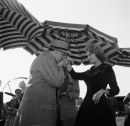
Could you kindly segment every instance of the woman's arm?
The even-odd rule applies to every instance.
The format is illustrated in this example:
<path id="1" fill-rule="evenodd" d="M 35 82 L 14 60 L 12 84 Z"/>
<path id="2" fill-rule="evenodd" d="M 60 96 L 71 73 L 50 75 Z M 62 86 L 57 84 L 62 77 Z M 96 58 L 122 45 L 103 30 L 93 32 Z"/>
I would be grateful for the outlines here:
<path id="1" fill-rule="evenodd" d="M 87 72 L 75 72 L 73 68 L 69 73 L 73 79 L 82 80 L 84 80 L 85 76 L 85 73 Z"/>
<path id="2" fill-rule="evenodd" d="M 118 86 L 115 74 L 113 69 L 110 65 L 109 67 L 107 67 L 105 72 L 106 74 L 107 83 L 109 84 L 110 88 L 111 89 L 108 89 L 104 90 L 104 93 L 110 96 L 114 96 L 118 94 L 120 90 Z"/>
<path id="3" fill-rule="evenodd" d="M 75 72 L 74 69 L 73 69 L 71 64 L 69 63 L 68 62 L 67 66 L 66 66 L 69 73 L 73 79 L 80 80 L 84 80 L 84 78 L 88 77 L 86 76 L 86 72 Z"/>

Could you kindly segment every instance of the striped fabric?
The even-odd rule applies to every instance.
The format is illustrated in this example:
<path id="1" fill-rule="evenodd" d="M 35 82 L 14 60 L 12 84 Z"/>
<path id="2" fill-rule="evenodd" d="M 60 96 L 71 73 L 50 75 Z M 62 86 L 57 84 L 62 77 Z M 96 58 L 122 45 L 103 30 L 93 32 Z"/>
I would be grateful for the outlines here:
<path id="1" fill-rule="evenodd" d="M 37 21 L 34 16 L 30 14 L 22 4 L 21 4 L 16 0 L 0 0 L 0 47 L 4 49 L 4 50 L 7 49 L 19 47 L 24 47 L 34 38 L 42 33 L 44 29 L 40 22 Z"/>
<path id="2" fill-rule="evenodd" d="M 117 58 L 121 52 L 117 44 L 117 39 L 101 32 L 88 25 L 75 24 L 61 23 L 49 21 L 46 21 L 43 23 L 44 27 L 44 31 L 42 35 L 32 40 L 25 48 L 28 51 L 32 54 L 34 54 L 38 55 L 46 48 L 47 48 L 53 39 L 58 39 L 63 40 L 68 42 L 69 44 L 70 57 L 74 60 L 74 64 L 76 65 L 80 65 L 81 63 L 86 64 L 88 64 L 87 56 L 85 50 L 86 45 L 90 43 L 93 43 L 99 46 L 101 46 L 105 54 L 108 59 L 107 63 L 111 65 L 114 65 L 116 61 L 115 60 L 116 56 Z"/>
<path id="3" fill-rule="evenodd" d="M 85 52 L 85 48 L 86 44 L 82 39 L 87 39 L 87 37 L 85 33 L 86 32 L 80 29 L 81 30 L 74 30 L 74 28 L 68 29 L 68 30 L 60 28 L 54 28 L 50 26 L 45 26 L 44 31 L 42 35 L 37 37 L 28 44 L 28 45 L 24 48 L 32 54 L 36 53 L 35 54 L 37 55 L 42 52 L 45 48 L 46 47 L 47 47 L 52 43 L 50 42 L 54 39 L 58 39 L 66 41 L 70 42 L 69 43 L 69 45 L 70 57 L 74 59 L 74 63 L 77 65 L 81 64 L 82 63 L 86 64 L 87 62 L 88 64 L 87 57 Z M 75 42 L 76 39 L 79 42 Z"/>
<path id="4" fill-rule="evenodd" d="M 115 64 L 121 66 L 130 67 L 130 48 L 120 48 L 121 51 L 122 49 L 122 53 L 119 57 L 118 60 L 119 61 Z"/>
<path id="5" fill-rule="evenodd" d="M 106 57 L 107 57 L 107 63 L 112 66 L 116 64 L 119 60 L 119 54 L 120 56 L 122 52 L 121 51 L 118 46 L 117 41 L 117 39 L 102 32 L 88 25 L 86 29 L 87 30 L 89 35 L 91 39 L 90 43 L 93 43 L 101 47 L 103 51 L 104 52 Z"/>

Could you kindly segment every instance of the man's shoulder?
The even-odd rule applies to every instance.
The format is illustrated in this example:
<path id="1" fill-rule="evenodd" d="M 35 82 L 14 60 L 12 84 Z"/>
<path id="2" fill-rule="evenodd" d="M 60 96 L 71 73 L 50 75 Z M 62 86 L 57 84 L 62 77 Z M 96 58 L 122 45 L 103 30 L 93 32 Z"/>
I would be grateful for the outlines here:
<path id="1" fill-rule="evenodd" d="M 45 62 L 49 59 L 50 59 L 51 56 L 50 55 L 48 52 L 44 52 L 42 53 L 35 58 L 34 63 L 36 61 L 40 61 Z"/>

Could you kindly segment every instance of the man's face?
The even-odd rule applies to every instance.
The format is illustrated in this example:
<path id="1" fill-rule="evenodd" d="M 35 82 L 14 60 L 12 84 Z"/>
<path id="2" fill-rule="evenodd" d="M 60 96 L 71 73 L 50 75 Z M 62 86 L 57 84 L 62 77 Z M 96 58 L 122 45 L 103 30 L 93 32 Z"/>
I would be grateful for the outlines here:
<path id="1" fill-rule="evenodd" d="M 57 59 L 58 62 L 62 61 L 66 56 L 66 53 L 60 51 L 56 51 L 56 55 Z"/>
<path id="2" fill-rule="evenodd" d="M 20 97 L 21 95 L 21 91 L 19 90 L 18 89 L 15 93 L 17 97 Z"/>

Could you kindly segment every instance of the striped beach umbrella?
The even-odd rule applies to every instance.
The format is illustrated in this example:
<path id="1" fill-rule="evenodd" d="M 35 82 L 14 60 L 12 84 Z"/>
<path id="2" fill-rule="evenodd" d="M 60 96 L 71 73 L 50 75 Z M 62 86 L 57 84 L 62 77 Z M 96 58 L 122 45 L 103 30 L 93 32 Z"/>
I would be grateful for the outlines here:
<path id="1" fill-rule="evenodd" d="M 120 49 L 122 52 L 119 56 L 117 60 L 117 61 L 116 65 L 128 67 L 130 67 L 130 48 L 120 48 Z"/>
<path id="2" fill-rule="evenodd" d="M 86 43 L 92 43 L 98 45 L 96 46 L 100 46 L 104 53 L 107 58 L 107 59 L 106 63 L 112 66 L 116 64 L 119 60 L 119 57 L 122 53 L 123 52 L 119 49 L 117 41 L 117 38 L 113 37 L 98 30 L 88 25 L 87 26 L 86 30 L 87 30 L 89 35 L 91 39 L 88 39 L 90 40 Z"/>
<path id="3" fill-rule="evenodd" d="M 46 48 L 50 45 L 52 40 L 54 39 L 58 39 L 66 41 L 69 43 L 69 49 L 68 49 L 70 53 L 69 52 L 70 57 L 74 60 L 74 64 L 76 65 L 80 65 L 81 63 L 86 64 L 90 63 L 88 62 L 86 53 L 85 49 L 86 45 L 87 45 L 91 43 L 98 45 L 96 46 L 101 46 L 101 47 L 107 58 L 107 63 L 111 65 L 113 65 L 117 62 L 114 59 L 119 56 L 119 55 L 121 52 L 119 48 L 118 49 L 117 39 L 102 32 L 88 25 L 78 24 L 61 23 L 59 22 L 46 21 L 43 23 L 44 27 L 44 31 L 41 36 L 39 36 L 32 40 L 25 48 L 28 51 L 32 54 L 36 54 L 37 55 L 41 53 Z"/>
<path id="4" fill-rule="evenodd" d="M 39 55 L 46 47 L 47 49 L 49 45 L 50 46 L 52 40 L 57 39 L 63 40 L 68 42 L 69 43 L 69 47 L 70 57 L 74 59 L 74 63 L 77 65 L 83 63 L 87 64 L 88 62 L 87 57 L 85 51 L 85 47 L 86 45 L 84 41 L 79 41 L 78 40 L 83 37 L 84 39 L 84 36 L 87 37 L 85 33 L 84 29 L 86 26 L 87 25 L 72 24 L 68 24 L 64 26 L 64 23 L 46 21 L 43 23 L 44 27 L 44 31 L 42 35 L 37 37 L 30 42 L 25 48 L 28 51 L 32 54 L 34 54 Z M 52 23 L 54 25 L 49 25 L 48 23 Z M 77 40 L 78 42 L 75 43 L 75 40 Z"/>
<path id="5" fill-rule="evenodd" d="M 16 0 L 0 0 L 0 48 L 7 49 L 19 47 L 24 47 L 34 38 L 42 33 L 44 29 L 40 22 L 20 3 Z"/>

